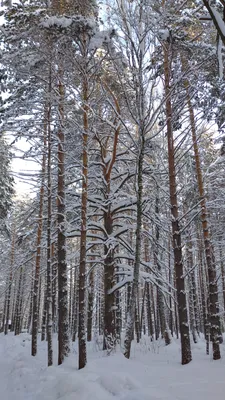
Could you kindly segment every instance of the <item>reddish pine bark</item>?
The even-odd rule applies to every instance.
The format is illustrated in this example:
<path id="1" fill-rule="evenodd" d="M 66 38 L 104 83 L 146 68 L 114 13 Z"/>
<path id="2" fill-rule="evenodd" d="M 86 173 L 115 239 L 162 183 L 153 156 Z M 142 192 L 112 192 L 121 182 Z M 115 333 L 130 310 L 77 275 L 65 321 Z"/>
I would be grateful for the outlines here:
<path id="1" fill-rule="evenodd" d="M 192 360 L 190 342 L 188 320 L 186 299 L 183 264 L 181 239 L 181 235 L 179 223 L 177 193 L 176 176 L 174 150 L 174 144 L 172 124 L 172 108 L 171 101 L 170 78 L 171 48 L 171 43 L 165 41 L 163 45 L 164 59 L 164 71 L 165 85 L 166 107 L 166 118 L 168 150 L 169 176 L 169 182 L 172 226 L 173 246 L 175 270 L 176 276 L 176 283 L 178 307 L 179 323 L 181 342 L 182 364 L 187 364 Z"/>

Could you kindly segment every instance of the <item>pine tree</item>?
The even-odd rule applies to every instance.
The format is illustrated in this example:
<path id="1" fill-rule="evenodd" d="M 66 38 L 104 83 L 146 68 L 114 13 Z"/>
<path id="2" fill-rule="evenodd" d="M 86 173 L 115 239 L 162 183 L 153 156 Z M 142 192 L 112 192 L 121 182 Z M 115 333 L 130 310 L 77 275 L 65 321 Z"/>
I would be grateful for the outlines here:
<path id="1" fill-rule="evenodd" d="M 2 137 L 1 135 L 0 142 L 1 161 L 0 166 L 0 216 L 1 224 L 3 227 L 5 222 L 8 214 L 13 204 L 12 197 L 14 193 L 14 187 L 13 189 L 14 180 L 11 174 L 10 167 L 11 158 L 11 154 L 9 150 L 9 146 L 6 142 L 3 135 Z"/>
<path id="2" fill-rule="evenodd" d="M 181 338 L 182 364 L 188 364 L 192 359 L 190 343 L 188 320 L 186 295 L 185 291 L 184 272 L 182 254 L 181 235 L 179 223 L 176 176 L 175 163 L 174 143 L 172 121 L 173 114 L 172 116 L 171 94 L 170 87 L 171 71 L 170 69 L 172 53 L 172 37 L 169 37 L 167 42 L 163 42 L 164 64 L 165 87 L 166 107 L 166 123 L 167 129 L 168 151 L 169 177 L 170 196 L 172 224 L 173 246 L 176 281 L 177 297 L 178 305 L 179 323 Z"/>

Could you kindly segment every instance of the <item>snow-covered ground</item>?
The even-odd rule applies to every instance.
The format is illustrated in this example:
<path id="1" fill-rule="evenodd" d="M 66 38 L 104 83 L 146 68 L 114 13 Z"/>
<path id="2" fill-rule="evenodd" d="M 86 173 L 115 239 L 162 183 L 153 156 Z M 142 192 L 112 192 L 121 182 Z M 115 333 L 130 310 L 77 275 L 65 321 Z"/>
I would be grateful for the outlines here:
<path id="1" fill-rule="evenodd" d="M 39 342 L 38 354 L 35 358 L 30 356 L 31 337 L 27 334 L 22 334 L 18 337 L 14 337 L 12 333 L 7 336 L 0 334 L 0 400 L 111 400 L 225 400 L 225 345 L 221 346 L 223 359 L 216 361 L 212 361 L 212 356 L 205 356 L 205 346 L 203 340 L 192 346 L 193 354 L 193 360 L 189 365 L 181 366 L 180 361 L 180 344 L 175 340 L 170 346 L 164 347 L 163 342 L 151 343 L 147 337 L 143 339 L 141 345 L 134 346 L 132 350 L 132 356 L 131 360 L 126 360 L 119 350 L 114 354 L 108 356 L 99 349 L 99 345 L 95 342 L 88 344 L 88 363 L 86 368 L 80 371 L 77 370 L 77 352 L 75 347 L 63 366 L 46 368 L 46 342 Z M 56 339 L 54 345 L 57 346 Z"/>

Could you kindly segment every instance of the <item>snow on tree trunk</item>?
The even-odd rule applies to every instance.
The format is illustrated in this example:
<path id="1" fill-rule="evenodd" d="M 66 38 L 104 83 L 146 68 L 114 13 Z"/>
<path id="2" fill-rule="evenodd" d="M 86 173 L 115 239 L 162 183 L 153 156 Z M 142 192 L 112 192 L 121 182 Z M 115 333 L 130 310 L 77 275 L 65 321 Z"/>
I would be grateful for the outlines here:
<path id="1" fill-rule="evenodd" d="M 189 293 L 189 305 L 190 325 L 193 339 L 194 343 L 198 343 L 197 332 L 197 320 L 196 309 L 197 305 L 196 296 L 196 292 L 195 287 L 196 289 L 195 280 L 195 270 L 193 270 L 192 271 L 194 262 L 193 257 L 193 251 L 192 246 L 191 239 L 190 236 L 188 240 L 187 251 L 187 267 L 188 271 L 190 271 L 188 275 Z"/>
<path id="2" fill-rule="evenodd" d="M 104 246 L 105 259 L 104 260 L 104 294 L 105 298 L 104 317 L 104 344 L 103 349 L 107 349 L 110 352 L 115 346 L 115 311 L 114 309 L 115 305 L 115 301 L 114 292 L 111 292 L 111 290 L 114 285 L 114 250 L 110 248 L 111 244 L 109 242 L 109 246 L 107 245 Z M 106 240 L 110 240 L 110 236 L 112 235 L 113 229 L 112 216 L 110 210 L 110 206 L 108 212 L 104 212 L 104 225 L 107 236 Z"/>
<path id="3" fill-rule="evenodd" d="M 34 285 L 33 290 L 33 299 L 32 322 L 32 331 L 31 352 L 32 356 L 36 356 L 37 352 L 37 346 L 38 324 L 39 313 L 38 302 L 39 282 L 40 276 L 40 272 L 41 250 L 41 243 L 43 224 L 43 207 L 45 187 L 46 160 L 46 144 L 47 126 L 47 122 L 46 107 L 45 105 L 44 116 L 44 149 L 42 158 L 41 179 L 40 195 L 39 206 L 38 225 L 37 236 L 36 253 L 35 268 Z"/>
<path id="4" fill-rule="evenodd" d="M 47 124 L 47 130 L 48 134 L 47 141 L 47 270 L 46 289 L 47 299 L 46 297 L 47 313 L 47 331 L 48 353 L 48 366 L 52 366 L 53 362 L 52 334 L 52 252 L 51 254 L 52 246 L 51 240 L 52 222 L 52 188 L 51 165 L 52 160 L 51 157 L 52 149 L 51 126 L 51 107 L 48 103 Z M 51 74 L 50 72 L 49 81 L 49 95 L 51 92 Z"/>
<path id="5" fill-rule="evenodd" d="M 51 247 L 52 247 L 51 251 L 52 257 L 52 314 L 53 328 L 53 332 L 55 333 L 57 332 L 58 320 L 58 307 L 57 296 L 58 276 L 57 272 L 58 270 L 58 264 L 56 250 L 55 251 L 56 247 L 54 242 L 53 242 Z"/>
<path id="6" fill-rule="evenodd" d="M 44 294 L 43 309 L 42 316 L 41 333 L 41 341 L 43 341 L 45 340 L 46 330 L 47 311 L 47 286 L 45 281 L 44 290 Z"/>
<path id="7" fill-rule="evenodd" d="M 130 359 L 131 344 L 133 336 L 133 332 L 135 320 L 135 309 L 138 296 L 139 272 L 140 268 L 141 254 L 141 242 L 142 220 L 142 205 L 143 183 L 143 170 L 144 148 L 144 141 L 143 132 L 140 132 L 140 136 L 139 141 L 140 145 L 137 169 L 137 209 L 136 232 L 135 255 L 134 267 L 133 272 L 133 279 L 131 293 L 130 305 L 128 311 L 126 326 L 124 345 L 124 354 L 126 358 Z"/>
<path id="8" fill-rule="evenodd" d="M 169 345 L 171 341 L 170 340 L 170 335 L 168 325 L 166 319 L 164 298 L 162 290 L 159 286 L 162 286 L 162 280 L 159 278 L 157 281 L 159 285 L 157 288 L 158 311 L 161 331 L 161 335 L 163 336 L 166 345 Z M 158 271 L 160 277 L 162 273 L 161 270 L 161 266 L 160 262 L 158 258 L 159 256 L 159 252 L 158 248 L 159 244 L 159 238 L 160 234 L 159 227 L 160 223 L 159 218 L 159 203 L 158 190 L 158 186 L 157 184 L 156 193 L 155 211 L 156 217 L 155 242 L 154 251 L 154 262 Z"/>
<path id="9" fill-rule="evenodd" d="M 58 182 L 57 215 L 57 221 L 58 227 L 57 226 L 58 243 L 58 365 L 62 364 L 62 363 L 69 352 L 69 337 L 68 314 L 68 296 L 67 273 L 66 246 L 66 225 L 65 215 L 66 211 L 65 200 L 65 149 L 64 116 L 64 102 L 65 92 L 64 85 L 62 81 L 62 71 L 60 71 L 58 77 L 59 81 L 58 85 L 59 101 L 59 115 L 58 140 Z"/>
<path id="10" fill-rule="evenodd" d="M 82 166 L 82 184 L 81 207 L 81 214 L 80 253 L 79 276 L 79 324 L 78 328 L 79 352 L 79 359 L 78 364 L 80 369 L 84 368 L 87 362 L 86 345 L 86 320 L 85 316 L 86 310 L 86 253 L 87 231 L 87 200 L 88 178 L 88 154 L 87 150 L 88 140 L 88 107 L 87 103 L 88 99 L 88 83 L 85 76 L 83 78 L 83 143 Z M 86 52 L 86 40 L 84 36 L 84 47 Z"/>

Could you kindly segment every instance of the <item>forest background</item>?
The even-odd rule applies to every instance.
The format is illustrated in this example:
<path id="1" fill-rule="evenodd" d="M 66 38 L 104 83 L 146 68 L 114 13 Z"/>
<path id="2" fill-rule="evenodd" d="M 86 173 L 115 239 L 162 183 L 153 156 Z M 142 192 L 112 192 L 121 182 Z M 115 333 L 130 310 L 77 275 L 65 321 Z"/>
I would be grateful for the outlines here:
<path id="1" fill-rule="evenodd" d="M 220 359 L 220 345 L 224 328 L 225 290 L 224 251 L 224 162 L 225 149 L 224 128 L 224 50 L 225 38 L 224 1 L 135 1 L 121 0 L 97 2 L 91 0 L 69 2 L 54 0 L 48 4 L 41 2 L 5 3 L 2 11 L 0 72 L 1 92 L 0 125 L 1 129 L 0 196 L 1 235 L 0 272 L 1 328 L 6 335 L 9 329 L 18 335 L 25 329 L 32 334 L 31 355 L 36 356 L 38 333 L 48 344 L 47 360 L 49 367 L 53 361 L 52 334 L 58 334 L 58 365 L 70 352 L 70 342 L 78 339 L 79 347 L 78 367 L 83 368 L 87 361 L 86 342 L 101 336 L 104 350 L 110 355 L 119 344 L 124 355 L 129 359 L 132 340 L 140 341 L 142 335 L 148 335 L 151 342 L 162 336 L 168 346 L 173 335 L 181 339 L 181 363 L 186 364 L 192 360 L 191 340 L 196 343 L 203 333 L 208 354 L 211 341 L 214 361 Z M 32 186 L 32 197 L 25 199 L 14 198 L 13 181 L 10 170 L 12 151 L 25 142 L 27 147 L 20 157 L 37 165 L 29 176 L 24 176 Z"/>

